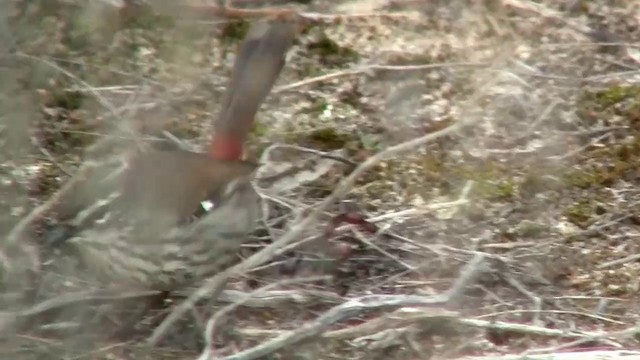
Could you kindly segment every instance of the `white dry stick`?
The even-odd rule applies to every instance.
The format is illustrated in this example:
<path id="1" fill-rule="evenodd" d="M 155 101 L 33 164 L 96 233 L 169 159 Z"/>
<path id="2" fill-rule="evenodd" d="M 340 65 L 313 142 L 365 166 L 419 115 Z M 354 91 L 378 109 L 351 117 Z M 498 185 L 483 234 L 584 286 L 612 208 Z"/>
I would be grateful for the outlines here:
<path id="1" fill-rule="evenodd" d="M 468 204 L 469 201 L 468 196 L 475 183 L 474 181 L 467 181 L 458 199 L 449 202 L 435 203 L 428 204 L 420 208 L 413 208 L 368 218 L 367 221 L 374 223 L 389 219 L 397 219 L 401 217 L 405 217 L 432 213 L 436 210 L 444 211 L 447 210 L 445 217 L 450 218 L 456 215 L 460 210 L 462 206 Z"/>
<path id="2" fill-rule="evenodd" d="M 222 360 L 248 360 L 261 358 L 281 349 L 320 335 L 333 324 L 351 317 L 359 315 L 366 311 L 400 307 L 404 306 L 421 307 L 431 307 L 460 302 L 462 294 L 469 284 L 473 283 L 480 273 L 479 269 L 484 263 L 484 255 L 476 255 L 463 269 L 460 276 L 449 289 L 443 294 L 432 296 L 406 295 L 369 295 L 352 299 L 329 310 L 308 324 L 287 332 L 254 347 L 230 356 L 222 358 Z"/>
<path id="3" fill-rule="evenodd" d="M 228 269 L 205 281 L 203 285 L 193 292 L 186 300 L 179 304 L 175 308 L 154 331 L 148 339 L 149 345 L 156 345 L 170 327 L 196 304 L 199 300 L 212 293 L 219 292 L 221 288 L 231 276 L 244 273 L 269 261 L 283 247 L 295 241 L 313 224 L 317 221 L 318 217 L 336 201 L 344 197 L 353 186 L 358 178 L 370 169 L 382 161 L 412 150 L 446 136 L 457 134 L 463 128 L 470 125 L 471 121 L 462 120 L 446 128 L 399 144 L 388 148 L 370 157 L 354 170 L 349 176 L 342 180 L 332 194 L 315 207 L 306 217 L 301 211 L 292 222 L 291 228 L 279 239 L 240 263 Z"/>
<path id="4" fill-rule="evenodd" d="M 353 233 L 356 239 L 365 245 L 373 249 L 392 260 L 401 266 L 406 270 L 418 273 L 417 268 L 407 263 L 398 257 L 390 253 L 371 241 L 361 232 L 357 229 L 353 229 Z"/>
<path id="5" fill-rule="evenodd" d="M 234 303 L 239 301 L 243 301 L 243 307 L 264 309 L 269 308 L 280 308 L 294 304 L 299 305 L 308 305 L 333 303 L 334 304 L 341 303 L 344 299 L 336 293 L 331 291 L 302 289 L 292 290 L 275 290 L 262 292 L 258 294 L 252 294 L 246 301 L 245 298 L 249 295 L 245 292 L 236 290 L 227 289 L 221 293 L 218 299 L 221 302 Z"/>
<path id="6" fill-rule="evenodd" d="M 437 69 L 445 67 L 448 68 L 459 67 L 470 68 L 486 67 L 489 65 L 485 63 L 465 62 L 459 63 L 439 63 L 408 65 L 370 65 L 349 70 L 343 70 L 303 80 L 283 86 L 274 89 L 273 93 L 276 94 L 283 92 L 291 91 L 299 88 L 343 77 L 352 76 L 380 71 L 386 71 L 390 72 L 395 71 L 401 72 L 414 71 L 421 71 Z"/>
<path id="7" fill-rule="evenodd" d="M 281 286 L 306 282 L 312 282 L 326 280 L 330 278 L 327 276 L 315 276 L 313 277 L 309 277 L 293 279 L 289 279 L 266 285 L 250 293 L 246 294 L 240 299 L 224 307 L 211 316 L 207 322 L 206 328 L 204 334 L 204 338 L 205 346 L 198 360 L 204 360 L 215 359 L 213 340 L 217 325 L 224 316 L 241 306 L 255 297 L 263 294 L 274 288 Z"/>
<path id="8" fill-rule="evenodd" d="M 387 328 L 391 324 L 395 327 L 404 327 L 408 329 L 415 327 L 425 327 L 420 323 L 425 323 L 430 326 L 436 321 L 442 320 L 461 329 L 475 328 L 485 330 L 503 331 L 529 335 L 571 339 L 578 339 L 572 342 L 549 348 L 531 350 L 521 355 L 538 354 L 542 352 L 551 353 L 570 347 L 576 346 L 590 341 L 620 338 L 628 338 L 638 332 L 638 328 L 632 328 L 616 332 L 588 332 L 576 330 L 556 329 L 532 325 L 488 320 L 460 318 L 457 313 L 439 308 L 433 309 L 427 309 L 415 307 L 404 307 L 394 312 L 352 327 L 330 331 L 320 335 L 325 339 L 349 339 L 355 336 L 361 336 Z M 247 336 L 260 337 L 279 335 L 284 333 L 280 330 L 245 329 L 240 331 Z"/>
<path id="9" fill-rule="evenodd" d="M 449 322 L 455 322 L 459 315 L 457 312 L 447 310 L 442 308 L 430 309 L 411 307 L 404 307 L 395 311 L 350 327 L 329 331 L 323 334 L 323 338 L 345 340 L 357 337 L 362 338 L 390 329 L 410 329 L 417 326 L 424 328 L 425 323 L 431 326 L 436 322 L 440 324 L 444 321 Z"/>

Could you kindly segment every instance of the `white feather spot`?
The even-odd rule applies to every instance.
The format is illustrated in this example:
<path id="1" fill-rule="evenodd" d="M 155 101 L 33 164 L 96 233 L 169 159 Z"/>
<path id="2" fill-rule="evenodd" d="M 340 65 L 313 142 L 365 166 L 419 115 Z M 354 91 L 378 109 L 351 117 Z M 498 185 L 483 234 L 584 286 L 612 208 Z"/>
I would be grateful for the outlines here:
<path id="1" fill-rule="evenodd" d="M 203 209 L 208 212 L 209 211 L 213 208 L 214 208 L 215 204 L 212 202 L 208 200 L 205 200 L 200 203 Z"/>

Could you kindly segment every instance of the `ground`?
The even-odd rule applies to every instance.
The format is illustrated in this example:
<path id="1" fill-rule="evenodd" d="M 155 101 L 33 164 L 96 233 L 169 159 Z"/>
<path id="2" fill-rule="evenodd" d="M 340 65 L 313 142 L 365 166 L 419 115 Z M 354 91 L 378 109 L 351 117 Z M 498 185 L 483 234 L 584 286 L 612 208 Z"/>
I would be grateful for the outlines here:
<path id="1" fill-rule="evenodd" d="M 394 145 L 463 122 L 462 130 L 380 162 L 358 179 L 345 198 L 378 228 L 375 234 L 343 228 L 331 241 L 358 246 L 336 287 L 322 283 L 281 286 L 308 297 L 292 306 L 287 298 L 264 306 L 247 304 L 235 310 L 232 325 L 217 339 L 221 356 L 252 346 L 281 331 L 295 329 L 340 302 L 366 294 L 435 294 L 447 290 L 473 256 L 484 253 L 488 265 L 455 308 L 457 318 L 496 321 L 565 330 L 610 332 L 633 328 L 640 318 L 638 249 L 640 188 L 640 5 L 625 1 L 383 1 L 334 1 L 276 2 L 305 12 L 332 15 L 310 26 L 296 41 L 280 81 L 262 109 L 251 136 L 249 156 L 255 159 L 272 144 L 289 144 L 329 152 L 355 165 Z M 196 148 L 206 145 L 231 66 L 235 48 L 248 26 L 247 21 L 211 19 L 171 7 L 171 2 L 151 1 L 126 14 L 107 2 L 12 0 L 8 6 L 10 35 L 1 39 L 16 50 L 0 59 L 3 82 L 0 111 L 1 229 L 8 232 L 36 206 L 43 203 L 71 178 L 83 160 L 96 156 L 93 145 L 108 137 L 155 141 L 167 132 Z M 280 350 L 273 358 L 415 358 L 502 354 L 561 345 L 579 338 L 524 331 L 495 331 L 458 324 L 454 333 L 442 334 L 416 322 L 397 327 L 400 334 L 385 342 L 369 334 L 318 338 L 299 348 Z M 145 350 L 137 339 L 80 343 L 63 335 L 64 329 L 18 333 L 3 352 L 12 358 L 44 358 L 53 352 L 76 358 L 142 358 L 138 351 L 154 358 L 196 357 L 203 344 L 175 341 L 160 349 Z M 300 181 L 274 199 L 285 205 L 278 213 L 319 204 L 353 168 L 332 160 L 313 178 Z M 607 336 L 571 348 L 639 348 L 637 332 L 614 338 Z M 358 314 L 330 328 L 336 331 L 382 315 L 388 309 Z M 313 230 L 317 231 L 345 205 L 336 204 Z M 358 346 L 365 335 L 369 345 L 381 347 L 372 352 Z M 259 1 L 237 1 L 238 6 L 260 7 Z M 272 274 L 253 280 L 259 284 L 275 280 Z M 43 224 L 32 232 L 38 237 L 49 228 Z M 271 234 L 282 235 L 282 223 Z M 454 206 L 437 205 L 458 200 Z"/>

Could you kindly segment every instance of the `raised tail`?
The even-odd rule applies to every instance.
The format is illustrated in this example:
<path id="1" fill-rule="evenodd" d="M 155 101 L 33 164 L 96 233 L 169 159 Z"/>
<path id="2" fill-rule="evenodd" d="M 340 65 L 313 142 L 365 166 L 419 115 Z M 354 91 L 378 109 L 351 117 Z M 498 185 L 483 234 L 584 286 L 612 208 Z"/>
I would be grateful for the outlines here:
<path id="1" fill-rule="evenodd" d="M 257 111 L 273 87 L 285 63 L 285 57 L 288 50 L 291 46 L 296 35 L 298 25 L 294 19 L 288 18 L 278 18 L 254 23 L 239 48 L 236 58 L 231 79 L 224 98 L 221 111 L 215 124 L 216 132 L 212 140 L 210 151 L 210 156 L 217 159 L 232 160 L 240 159 L 242 155 L 244 142 L 253 124 Z"/>

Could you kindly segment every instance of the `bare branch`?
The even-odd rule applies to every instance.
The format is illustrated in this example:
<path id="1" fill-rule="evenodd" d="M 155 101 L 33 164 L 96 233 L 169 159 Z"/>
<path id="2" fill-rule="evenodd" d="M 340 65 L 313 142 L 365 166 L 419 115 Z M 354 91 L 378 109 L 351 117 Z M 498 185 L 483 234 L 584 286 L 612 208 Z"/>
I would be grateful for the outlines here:
<path id="1" fill-rule="evenodd" d="M 206 295 L 218 291 L 231 276 L 243 273 L 272 259 L 279 249 L 298 239 L 308 227 L 315 223 L 320 215 L 332 204 L 343 197 L 354 185 L 357 179 L 370 169 L 382 161 L 419 147 L 443 137 L 455 134 L 463 127 L 469 125 L 468 122 L 459 122 L 446 128 L 393 146 L 370 157 L 357 168 L 347 177 L 341 181 L 333 193 L 317 206 L 307 215 L 300 213 L 294 220 L 290 229 L 279 239 L 244 261 L 209 279 L 187 299 L 177 306 L 172 312 L 154 331 L 148 339 L 148 344 L 155 345 L 172 325 L 176 321 Z"/>
<path id="2" fill-rule="evenodd" d="M 248 360 L 263 357 L 285 347 L 295 344 L 319 335 L 332 325 L 338 322 L 360 314 L 365 311 L 399 307 L 404 306 L 429 307 L 440 306 L 457 301 L 459 297 L 467 286 L 474 282 L 479 273 L 478 269 L 484 261 L 484 256 L 478 254 L 463 270 L 461 275 L 449 290 L 441 295 L 430 296 L 408 295 L 372 295 L 355 298 L 333 308 L 323 314 L 311 323 L 280 335 L 262 344 L 236 354 L 222 358 L 226 360 Z"/>

